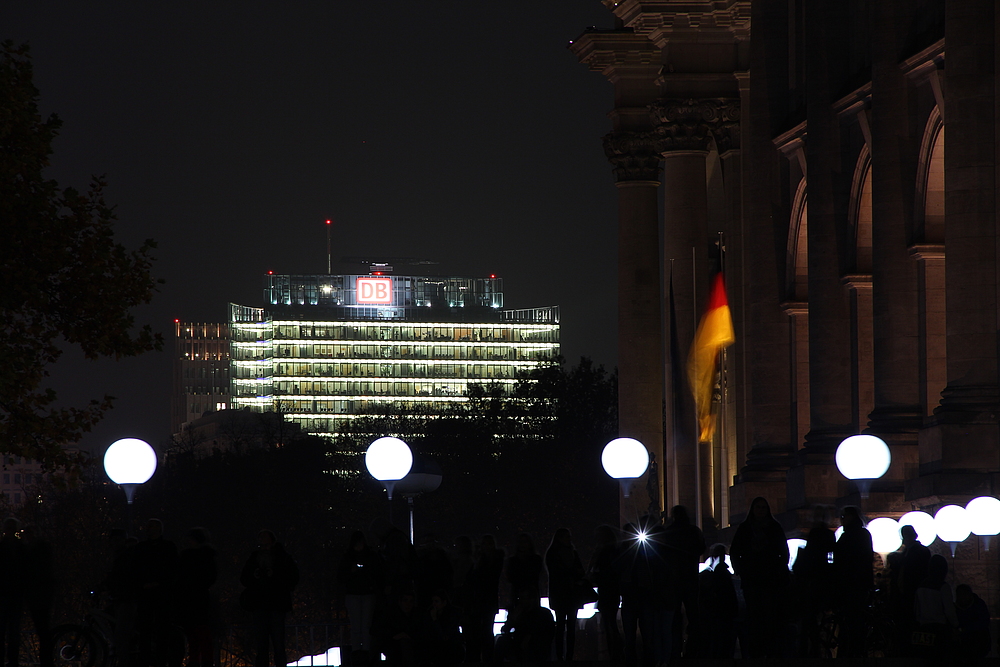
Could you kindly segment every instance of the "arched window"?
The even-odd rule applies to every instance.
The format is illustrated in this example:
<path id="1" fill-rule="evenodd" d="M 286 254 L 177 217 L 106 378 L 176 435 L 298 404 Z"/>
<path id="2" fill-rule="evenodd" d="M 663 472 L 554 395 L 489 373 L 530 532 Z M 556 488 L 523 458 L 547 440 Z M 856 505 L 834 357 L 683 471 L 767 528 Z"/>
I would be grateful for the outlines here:
<path id="1" fill-rule="evenodd" d="M 919 263 L 918 273 L 920 376 L 922 408 L 925 415 L 930 415 L 939 402 L 941 392 L 947 384 L 944 227 L 945 213 L 944 182 L 944 126 L 939 110 L 935 107 L 929 117 L 925 130 L 918 165 L 916 189 L 917 196 L 911 254 Z"/>
<path id="2" fill-rule="evenodd" d="M 791 392 L 791 407 L 792 434 L 798 447 L 802 447 L 810 427 L 809 346 L 808 311 L 808 224 L 806 179 L 800 181 L 793 200 L 786 251 L 786 292 L 788 299 L 784 305 L 784 311 L 789 317 L 789 328 L 791 359 L 791 373 L 794 380 Z"/>

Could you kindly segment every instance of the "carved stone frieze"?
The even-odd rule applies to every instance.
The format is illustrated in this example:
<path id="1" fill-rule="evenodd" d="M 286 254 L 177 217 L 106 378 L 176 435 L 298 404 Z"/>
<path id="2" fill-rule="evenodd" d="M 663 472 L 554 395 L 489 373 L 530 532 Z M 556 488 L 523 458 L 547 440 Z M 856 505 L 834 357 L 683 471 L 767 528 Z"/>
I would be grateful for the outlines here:
<path id="1" fill-rule="evenodd" d="M 617 182 L 636 181 L 659 181 L 661 155 L 657 143 L 651 132 L 620 132 L 607 134 L 603 139 L 606 156 L 613 165 Z"/>
<path id="2" fill-rule="evenodd" d="M 708 150 L 713 138 L 720 153 L 739 148 L 740 131 L 740 104 L 737 98 L 714 98 L 707 99 L 659 100 L 650 105 L 650 114 L 655 127 L 653 131 L 660 153 L 679 150 Z"/>

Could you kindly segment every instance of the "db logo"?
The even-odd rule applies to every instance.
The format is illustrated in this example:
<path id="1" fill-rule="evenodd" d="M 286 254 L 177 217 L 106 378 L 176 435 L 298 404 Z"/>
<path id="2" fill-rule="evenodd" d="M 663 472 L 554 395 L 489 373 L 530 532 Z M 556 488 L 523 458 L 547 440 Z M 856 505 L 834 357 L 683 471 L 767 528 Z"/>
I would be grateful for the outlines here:
<path id="1" fill-rule="evenodd" d="M 391 278 L 372 278 L 358 277 L 356 283 L 357 299 L 357 303 L 384 304 L 392 304 L 392 282 Z"/>

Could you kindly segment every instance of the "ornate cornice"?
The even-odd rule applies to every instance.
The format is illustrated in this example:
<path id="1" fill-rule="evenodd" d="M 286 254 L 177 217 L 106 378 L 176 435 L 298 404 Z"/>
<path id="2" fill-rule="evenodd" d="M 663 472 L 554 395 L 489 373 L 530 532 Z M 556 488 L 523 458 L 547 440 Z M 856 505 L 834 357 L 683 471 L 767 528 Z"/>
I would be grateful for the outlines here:
<path id="1" fill-rule="evenodd" d="M 740 132 L 740 104 L 737 98 L 715 98 L 708 99 L 659 100 L 650 105 L 650 114 L 655 127 L 654 132 L 660 153 L 679 150 L 708 150 L 713 138 L 720 154 L 739 148 Z"/>
<path id="2" fill-rule="evenodd" d="M 661 157 L 654 137 L 651 132 L 620 132 L 606 135 L 603 140 L 605 153 L 609 160 L 614 166 L 616 182 L 639 181 L 659 181 Z"/>

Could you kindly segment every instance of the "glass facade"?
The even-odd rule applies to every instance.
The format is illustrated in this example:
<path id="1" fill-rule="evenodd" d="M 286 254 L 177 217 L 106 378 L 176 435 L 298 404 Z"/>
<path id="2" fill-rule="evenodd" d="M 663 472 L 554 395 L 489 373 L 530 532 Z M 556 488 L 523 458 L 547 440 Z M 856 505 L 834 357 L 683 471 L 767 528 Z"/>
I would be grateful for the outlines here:
<path id="1" fill-rule="evenodd" d="M 282 276 L 268 275 L 265 282 L 266 309 L 230 305 L 232 408 L 282 412 L 306 431 L 322 433 L 336 430 L 338 423 L 395 403 L 432 414 L 455 402 L 465 401 L 469 384 L 495 382 L 512 385 L 521 372 L 555 362 L 559 349 L 559 307 L 504 311 L 500 279 L 441 278 L 406 276 L 352 275 Z"/>

